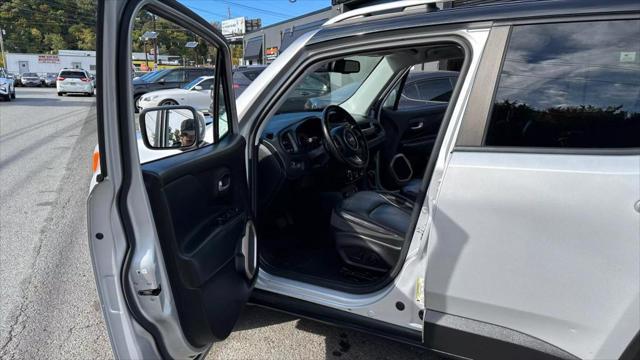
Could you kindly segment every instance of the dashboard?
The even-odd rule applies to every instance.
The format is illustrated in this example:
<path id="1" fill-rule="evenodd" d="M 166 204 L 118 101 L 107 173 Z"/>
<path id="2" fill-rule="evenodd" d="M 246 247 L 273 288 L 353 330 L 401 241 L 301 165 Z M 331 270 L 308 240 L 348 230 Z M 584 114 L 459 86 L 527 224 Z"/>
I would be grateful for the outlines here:
<path id="1" fill-rule="evenodd" d="M 332 157 L 329 152 L 325 149 L 321 118 L 323 112 L 295 112 L 275 115 L 269 120 L 261 134 L 261 144 L 278 160 L 281 170 L 289 180 L 298 179 L 306 175 L 315 175 L 326 170 Z M 368 141 L 370 150 L 384 141 L 384 133 L 380 127 L 374 124 L 372 120 L 364 117 L 355 118 Z M 351 169 L 344 169 L 345 177 L 332 173 L 327 175 L 342 179 L 347 183 L 355 181 L 364 175 L 364 170 L 355 172 Z M 276 169 L 268 169 L 272 171 Z"/>

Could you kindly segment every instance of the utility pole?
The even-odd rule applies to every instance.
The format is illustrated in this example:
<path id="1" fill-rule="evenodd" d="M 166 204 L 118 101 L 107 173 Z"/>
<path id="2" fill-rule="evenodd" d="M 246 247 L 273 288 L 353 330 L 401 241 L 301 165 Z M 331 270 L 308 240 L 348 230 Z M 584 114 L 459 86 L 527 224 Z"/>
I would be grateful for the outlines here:
<path id="1" fill-rule="evenodd" d="M 231 13 L 230 6 L 228 6 L 228 18 L 231 19 Z"/>
<path id="2" fill-rule="evenodd" d="M 147 45 L 147 39 L 143 37 L 144 38 L 140 38 L 143 40 L 143 50 L 145 54 L 145 60 L 147 71 L 149 71 L 148 60 L 147 48 L 146 43 Z"/>
<path id="3" fill-rule="evenodd" d="M 157 40 L 157 36 L 153 38 L 154 42 L 154 70 L 157 70 L 158 68 L 158 51 Z M 156 24 L 156 16 L 154 13 L 153 18 L 153 29 L 154 33 L 157 33 Z"/>
<path id="4" fill-rule="evenodd" d="M 3 62 L 3 66 L 5 69 L 9 67 L 8 66 L 6 56 L 4 49 L 4 42 L 3 37 L 5 33 L 5 30 L 0 28 L 0 53 L 2 57 Z"/>

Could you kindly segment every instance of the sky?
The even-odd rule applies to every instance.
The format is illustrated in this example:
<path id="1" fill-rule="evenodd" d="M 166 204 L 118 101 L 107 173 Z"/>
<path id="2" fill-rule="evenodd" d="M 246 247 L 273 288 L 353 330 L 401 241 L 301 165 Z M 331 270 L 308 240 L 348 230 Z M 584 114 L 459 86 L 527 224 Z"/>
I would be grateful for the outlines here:
<path id="1" fill-rule="evenodd" d="M 259 18 L 262 19 L 262 26 L 266 26 L 295 17 L 327 7 L 331 6 L 331 0 L 179 0 L 179 2 L 185 5 L 205 19 L 209 21 L 220 21 L 229 18 L 228 14 L 230 10 L 231 18 L 244 16 L 249 19 Z"/>

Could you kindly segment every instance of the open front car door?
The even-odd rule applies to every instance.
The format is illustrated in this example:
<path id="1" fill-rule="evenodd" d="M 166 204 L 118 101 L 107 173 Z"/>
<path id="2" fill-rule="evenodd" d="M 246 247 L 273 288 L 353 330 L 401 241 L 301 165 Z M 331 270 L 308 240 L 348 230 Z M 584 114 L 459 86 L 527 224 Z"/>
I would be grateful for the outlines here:
<path id="1" fill-rule="evenodd" d="M 100 174 L 88 200 L 88 235 L 97 286 L 114 353 L 117 358 L 202 358 L 215 340 L 225 338 L 230 332 L 251 292 L 257 271 L 255 233 L 250 212 L 246 170 L 246 141 L 238 132 L 235 104 L 231 84 L 231 61 L 229 49 L 221 33 L 184 6 L 169 0 L 103 0 L 99 2 L 98 27 L 98 103 Z M 147 19 L 166 21 L 185 29 L 212 61 L 206 65 L 215 69 L 215 80 L 211 90 L 211 105 L 209 111 L 178 105 L 147 109 L 136 115 L 134 110 L 131 55 L 137 41 L 138 22 Z"/>

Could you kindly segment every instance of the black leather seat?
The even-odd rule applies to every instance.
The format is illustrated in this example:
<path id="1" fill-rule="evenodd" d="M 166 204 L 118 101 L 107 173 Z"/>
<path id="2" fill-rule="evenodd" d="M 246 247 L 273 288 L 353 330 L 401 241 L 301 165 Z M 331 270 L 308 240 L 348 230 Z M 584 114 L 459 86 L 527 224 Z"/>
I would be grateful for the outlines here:
<path id="1" fill-rule="evenodd" d="M 413 201 L 414 201 L 418 198 L 417 197 L 421 190 L 422 180 L 423 179 L 412 179 L 406 184 L 402 187 L 401 191 L 404 196 Z"/>
<path id="2" fill-rule="evenodd" d="M 398 260 L 410 222 L 413 205 L 411 201 L 399 195 L 388 193 L 380 193 L 372 191 L 360 191 L 343 200 L 334 210 L 331 221 L 332 229 L 336 242 L 337 249 L 341 257 L 347 264 L 371 270 L 386 271 L 393 267 Z"/>

